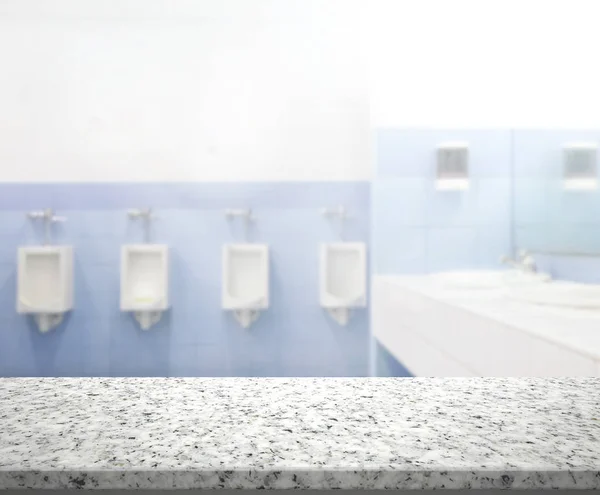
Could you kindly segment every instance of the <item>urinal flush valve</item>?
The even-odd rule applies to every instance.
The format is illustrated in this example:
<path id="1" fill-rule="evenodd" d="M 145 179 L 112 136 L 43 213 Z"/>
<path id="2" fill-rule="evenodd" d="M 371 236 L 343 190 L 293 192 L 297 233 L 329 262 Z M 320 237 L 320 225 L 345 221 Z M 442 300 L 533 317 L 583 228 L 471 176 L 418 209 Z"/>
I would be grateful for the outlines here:
<path id="1" fill-rule="evenodd" d="M 160 218 L 153 212 L 152 208 L 148 207 L 149 208 L 137 209 L 131 209 L 127 212 L 129 217 L 133 220 L 138 220 L 138 219 L 143 221 L 144 235 L 144 239 L 146 243 L 150 243 L 151 237 L 150 226 L 150 222 L 155 219 Z"/>
<path id="2" fill-rule="evenodd" d="M 344 222 L 348 220 L 350 217 L 345 206 L 341 205 L 335 206 L 337 207 L 323 208 L 321 210 L 321 214 L 325 217 L 330 219 L 337 218 L 339 222 L 338 233 L 340 240 L 343 240 L 344 236 Z"/>
<path id="3" fill-rule="evenodd" d="M 43 210 L 30 211 L 27 215 L 28 218 L 32 220 L 42 220 L 44 223 L 44 244 L 48 246 L 51 242 L 51 224 L 59 222 L 65 222 L 67 217 L 59 216 L 55 215 L 55 213 L 51 208 L 47 208 Z"/>
<path id="4" fill-rule="evenodd" d="M 250 227 L 253 222 L 256 222 L 256 218 L 253 214 L 252 209 L 248 208 L 244 209 L 236 209 L 234 208 L 225 210 L 225 215 L 227 219 L 231 221 L 236 218 L 242 219 L 244 223 L 244 235 L 245 239 L 249 242 L 250 236 Z"/>

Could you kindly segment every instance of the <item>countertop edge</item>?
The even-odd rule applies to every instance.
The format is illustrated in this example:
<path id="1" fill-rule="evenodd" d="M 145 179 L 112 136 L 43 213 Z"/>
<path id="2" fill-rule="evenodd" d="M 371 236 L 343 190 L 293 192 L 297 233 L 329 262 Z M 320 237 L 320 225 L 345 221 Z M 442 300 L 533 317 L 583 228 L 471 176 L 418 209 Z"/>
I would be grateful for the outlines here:
<path id="1" fill-rule="evenodd" d="M 364 469 L 358 468 L 327 470 L 301 468 L 263 469 L 181 470 L 56 470 L 43 471 L 29 470 L 0 470 L 0 489 L 218 489 L 393 489 L 397 490 L 448 489 L 600 489 L 600 470 L 547 470 L 543 469 L 474 471 L 470 470 L 404 470 Z"/>

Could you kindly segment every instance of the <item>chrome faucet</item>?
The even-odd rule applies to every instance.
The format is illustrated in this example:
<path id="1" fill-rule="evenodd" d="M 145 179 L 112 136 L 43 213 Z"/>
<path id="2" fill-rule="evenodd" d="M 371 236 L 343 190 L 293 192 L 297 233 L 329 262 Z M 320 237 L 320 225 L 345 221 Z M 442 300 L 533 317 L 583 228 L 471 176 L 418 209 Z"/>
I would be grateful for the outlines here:
<path id="1" fill-rule="evenodd" d="M 537 266 L 534 258 L 528 251 L 524 250 L 519 250 L 516 261 L 512 259 L 507 256 L 503 256 L 500 258 L 500 262 L 511 266 L 517 269 L 527 273 L 533 273 L 537 272 Z"/>

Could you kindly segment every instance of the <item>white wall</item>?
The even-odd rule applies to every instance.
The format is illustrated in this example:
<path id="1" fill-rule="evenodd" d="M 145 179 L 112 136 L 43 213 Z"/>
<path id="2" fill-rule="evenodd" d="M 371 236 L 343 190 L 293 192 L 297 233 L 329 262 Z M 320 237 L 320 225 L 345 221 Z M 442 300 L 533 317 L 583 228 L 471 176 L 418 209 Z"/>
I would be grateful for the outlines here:
<path id="1" fill-rule="evenodd" d="M 375 126 L 477 126 L 600 127 L 600 66 L 596 63 L 598 0 L 245 0 L 0 0 L 0 181 L 223 180 L 349 180 L 370 178 L 369 122 Z"/>
<path id="2" fill-rule="evenodd" d="M 243 1 L 235 0 L 0 0 L 0 181 L 112 181 L 123 180 L 178 181 L 195 180 L 364 180 L 370 176 L 368 137 L 368 97 L 354 2 L 346 0 Z"/>
<path id="3" fill-rule="evenodd" d="M 590 0 L 371 0 L 365 10 L 367 29 L 370 95 L 372 106 L 372 121 L 375 126 L 413 126 L 442 127 L 446 126 L 527 127 L 600 127 L 600 67 L 598 61 L 600 1 Z"/>

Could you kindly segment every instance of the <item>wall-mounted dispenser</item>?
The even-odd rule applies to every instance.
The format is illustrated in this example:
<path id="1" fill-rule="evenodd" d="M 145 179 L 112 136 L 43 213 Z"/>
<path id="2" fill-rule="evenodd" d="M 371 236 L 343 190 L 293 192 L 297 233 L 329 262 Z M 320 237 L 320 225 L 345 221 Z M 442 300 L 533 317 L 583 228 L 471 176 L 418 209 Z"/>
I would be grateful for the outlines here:
<path id="1" fill-rule="evenodd" d="M 222 308 L 227 311 L 232 311 L 235 319 L 243 328 L 247 328 L 258 319 L 260 312 L 266 310 L 269 306 L 269 245 L 248 243 L 250 224 L 256 220 L 252 213 L 251 209 L 229 209 L 224 213 L 229 221 L 239 218 L 244 221 L 244 232 L 246 243 L 227 244 L 223 246 L 222 265 Z"/>
<path id="2" fill-rule="evenodd" d="M 73 250 L 71 246 L 51 246 L 51 226 L 57 222 L 64 222 L 66 218 L 56 216 L 51 209 L 29 213 L 28 218 L 35 220 L 43 220 L 45 229 L 44 246 L 26 246 L 18 248 L 17 305 L 17 313 L 22 314 L 32 314 L 41 333 L 45 333 L 58 326 L 63 320 L 65 313 L 73 309 Z"/>
<path id="3" fill-rule="evenodd" d="M 147 330 L 160 321 L 162 315 L 169 307 L 169 249 L 167 245 L 150 243 L 149 223 L 155 217 L 150 209 L 132 210 L 128 213 L 131 219 L 142 219 L 144 224 L 146 244 L 134 244 L 122 246 L 121 255 L 121 294 L 120 305 L 122 311 L 131 312 L 143 330 Z"/>
<path id="4" fill-rule="evenodd" d="M 437 150 L 436 177 L 436 189 L 448 191 L 463 191 L 469 189 L 469 147 L 467 142 L 446 142 L 438 145 Z"/>
<path id="5" fill-rule="evenodd" d="M 595 143 L 568 143 L 563 146 L 563 171 L 564 189 L 569 190 L 598 190 L 598 178 L 597 157 L 598 145 Z"/>

